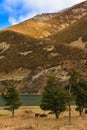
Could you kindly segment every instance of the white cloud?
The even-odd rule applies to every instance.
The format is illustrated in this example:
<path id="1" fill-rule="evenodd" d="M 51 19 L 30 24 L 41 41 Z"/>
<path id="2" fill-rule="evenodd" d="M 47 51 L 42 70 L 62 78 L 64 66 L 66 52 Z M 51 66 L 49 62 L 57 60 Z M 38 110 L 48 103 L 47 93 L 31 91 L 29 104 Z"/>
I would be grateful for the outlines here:
<path id="1" fill-rule="evenodd" d="M 18 23 L 18 22 L 13 16 L 12 18 L 10 15 L 8 21 L 12 24 L 10 25 L 14 25 Z"/>
<path id="2" fill-rule="evenodd" d="M 8 21 L 12 24 L 10 25 L 14 25 L 28 19 L 36 15 L 36 13 L 31 13 L 24 15 L 20 15 L 18 19 L 17 17 L 17 19 L 12 16 L 9 16 L 9 17 Z"/>
<path id="3" fill-rule="evenodd" d="M 47 13 L 51 12 L 55 12 L 71 6 L 77 3 L 79 3 L 83 1 L 84 0 L 71 0 L 73 1 L 67 0 L 60 0 L 62 1 L 58 0 L 4 0 L 3 5 L 5 10 L 9 12 L 9 21 L 11 24 L 15 24 L 24 20 L 28 19 L 33 16 L 40 13 L 44 13 L 49 12 Z"/>
<path id="4" fill-rule="evenodd" d="M 45 12 L 43 11 L 52 12 L 57 11 L 64 8 L 68 7 L 77 3 L 79 3 L 85 0 L 71 0 L 73 1 L 67 0 L 22 0 L 23 4 L 24 4 L 25 8 L 30 8 L 34 10 L 34 9 L 38 11 Z"/>

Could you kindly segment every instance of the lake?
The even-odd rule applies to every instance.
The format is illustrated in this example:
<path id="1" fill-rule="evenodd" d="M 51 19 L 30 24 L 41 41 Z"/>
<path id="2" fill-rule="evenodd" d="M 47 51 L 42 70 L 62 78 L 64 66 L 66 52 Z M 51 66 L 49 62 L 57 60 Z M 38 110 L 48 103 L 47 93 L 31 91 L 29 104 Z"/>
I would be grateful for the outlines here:
<path id="1" fill-rule="evenodd" d="M 42 96 L 40 95 L 20 95 L 20 98 L 22 102 L 23 107 L 24 106 L 37 106 L 41 104 L 41 102 Z M 0 94 L 0 106 L 3 106 L 4 104 L 4 102 Z"/>

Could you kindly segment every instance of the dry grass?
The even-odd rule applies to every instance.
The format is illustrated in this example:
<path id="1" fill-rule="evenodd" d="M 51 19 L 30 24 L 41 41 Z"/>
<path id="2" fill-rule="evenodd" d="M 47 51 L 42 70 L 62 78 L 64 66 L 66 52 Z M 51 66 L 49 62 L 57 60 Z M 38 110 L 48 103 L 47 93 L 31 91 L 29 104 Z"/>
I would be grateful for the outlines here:
<path id="1" fill-rule="evenodd" d="M 1 114 L 1 111 L 0 114 L 1 115 L 3 116 L 0 116 L 0 130 L 87 130 L 87 124 L 86 119 L 87 121 L 87 117 L 85 114 L 83 117 L 79 117 L 79 115 L 74 109 L 74 107 L 72 107 L 72 121 L 70 124 L 68 121 L 68 111 L 65 112 L 60 115 L 60 119 L 56 120 L 54 115 L 48 115 L 48 117 L 40 118 L 41 117 L 37 118 L 34 115 L 35 112 L 44 113 L 39 107 L 21 107 L 20 110 L 15 112 L 15 116 L 13 119 L 10 114 L 10 113 L 5 112 L 4 114 Z M 32 112 L 28 112 L 31 110 L 32 110 Z M 48 113 L 47 111 L 46 113 Z"/>

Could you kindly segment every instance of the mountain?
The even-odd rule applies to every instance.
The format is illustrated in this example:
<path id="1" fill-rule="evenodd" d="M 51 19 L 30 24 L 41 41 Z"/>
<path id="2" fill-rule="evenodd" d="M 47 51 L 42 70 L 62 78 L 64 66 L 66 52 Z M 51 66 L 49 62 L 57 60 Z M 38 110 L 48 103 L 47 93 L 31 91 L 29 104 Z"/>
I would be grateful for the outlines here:
<path id="1" fill-rule="evenodd" d="M 43 14 L 38 15 L 28 20 L 0 31 L 0 87 L 0 92 L 4 90 L 6 88 L 6 84 L 10 82 L 13 82 L 21 93 L 41 93 L 45 84 L 46 84 L 47 75 L 52 74 L 56 75 L 58 79 L 58 81 L 60 85 L 64 85 L 68 81 L 69 75 L 68 77 L 68 72 L 74 69 L 75 69 L 79 72 L 82 77 L 87 78 L 87 1 L 85 1 L 72 7 L 67 9 L 65 9 L 57 13 Z"/>
<path id="2" fill-rule="evenodd" d="M 70 8 L 60 11 L 62 12 L 56 13 L 44 14 L 38 15 L 31 19 L 21 23 L 17 25 L 13 26 L 9 28 L 6 28 L 20 33 L 21 33 L 31 36 L 31 37 L 40 38 L 46 37 L 55 33 L 56 32 L 65 28 L 71 24 L 74 23 L 79 19 L 86 15 L 87 11 L 87 1 L 86 1 L 84 2 L 83 2 Z"/>

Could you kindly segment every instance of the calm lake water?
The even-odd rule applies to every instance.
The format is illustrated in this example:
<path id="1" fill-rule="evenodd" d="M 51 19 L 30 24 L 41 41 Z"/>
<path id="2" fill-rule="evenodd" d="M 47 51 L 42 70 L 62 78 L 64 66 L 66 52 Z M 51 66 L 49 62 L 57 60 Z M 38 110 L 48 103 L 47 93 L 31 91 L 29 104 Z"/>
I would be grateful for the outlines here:
<path id="1" fill-rule="evenodd" d="M 41 95 L 21 95 L 20 98 L 22 102 L 22 105 L 25 106 L 33 106 L 40 105 L 42 97 Z M 4 102 L 0 94 L 0 106 L 3 106 L 4 104 Z"/>

